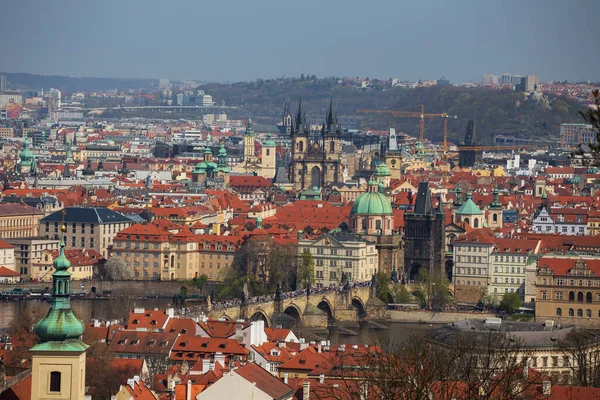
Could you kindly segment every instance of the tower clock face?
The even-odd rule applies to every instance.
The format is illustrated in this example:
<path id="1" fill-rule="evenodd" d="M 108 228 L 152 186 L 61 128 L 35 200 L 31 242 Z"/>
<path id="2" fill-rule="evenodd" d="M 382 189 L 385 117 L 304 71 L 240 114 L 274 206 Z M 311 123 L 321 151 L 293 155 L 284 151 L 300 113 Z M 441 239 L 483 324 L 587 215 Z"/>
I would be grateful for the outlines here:
<path id="1" fill-rule="evenodd" d="M 392 166 L 395 166 L 397 162 L 395 159 L 392 159 L 391 162 Z"/>
<path id="2" fill-rule="evenodd" d="M 319 147 L 317 143 L 314 143 L 313 146 L 314 149 L 318 149 L 318 147 Z"/>

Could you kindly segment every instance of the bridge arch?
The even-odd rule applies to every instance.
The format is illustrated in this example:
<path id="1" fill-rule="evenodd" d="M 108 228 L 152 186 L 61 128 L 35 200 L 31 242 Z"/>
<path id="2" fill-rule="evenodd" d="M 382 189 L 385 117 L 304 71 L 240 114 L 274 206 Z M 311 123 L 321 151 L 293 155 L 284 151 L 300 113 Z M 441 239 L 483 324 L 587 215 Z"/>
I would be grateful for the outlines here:
<path id="1" fill-rule="evenodd" d="M 328 314 L 328 320 L 330 321 L 334 320 L 333 308 L 327 298 L 323 297 L 319 303 L 318 302 L 317 308 L 324 312 Z"/>
<path id="2" fill-rule="evenodd" d="M 355 307 L 358 311 L 359 318 L 360 317 L 364 317 L 366 314 L 366 312 L 363 301 L 359 298 L 358 297 L 354 297 L 353 299 L 352 297 L 351 305 Z"/>
<path id="3" fill-rule="evenodd" d="M 296 322 L 296 324 L 301 324 L 301 319 L 302 313 L 298 307 L 294 304 L 292 303 L 287 306 L 284 310 L 284 314 L 285 314 L 293 318 Z"/>
<path id="4" fill-rule="evenodd" d="M 251 321 L 257 321 L 261 320 L 265 322 L 265 327 L 269 327 L 269 319 L 266 312 L 261 309 L 259 309 L 254 312 L 250 318 Z"/>

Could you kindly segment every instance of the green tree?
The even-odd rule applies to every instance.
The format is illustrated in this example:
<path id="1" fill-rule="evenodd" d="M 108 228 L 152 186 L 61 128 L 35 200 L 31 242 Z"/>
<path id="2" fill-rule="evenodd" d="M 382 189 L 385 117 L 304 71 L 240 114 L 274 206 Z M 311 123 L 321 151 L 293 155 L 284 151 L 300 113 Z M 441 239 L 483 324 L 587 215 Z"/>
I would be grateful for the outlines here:
<path id="1" fill-rule="evenodd" d="M 500 309 L 508 313 L 513 313 L 519 309 L 522 305 L 522 301 L 520 295 L 515 292 L 511 293 L 506 293 L 504 294 L 500 303 Z"/>
<path id="2" fill-rule="evenodd" d="M 422 307 L 437 309 L 443 309 L 453 302 L 453 299 L 450 293 L 449 286 L 449 282 L 446 276 L 440 273 L 431 273 L 427 268 L 423 267 L 419 270 L 415 280 L 415 285 L 416 287 L 415 296 L 420 299 Z"/>
<path id="3" fill-rule="evenodd" d="M 114 281 L 131 279 L 132 275 L 131 270 L 127 264 L 122 258 L 114 256 L 109 258 L 107 262 L 103 265 L 102 269 L 101 274 L 102 279 Z"/>
<path id="4" fill-rule="evenodd" d="M 409 292 L 405 285 L 397 283 L 391 285 L 390 291 L 396 303 L 401 304 L 408 304 L 412 303 L 413 299 L 413 295 Z"/>
<path id="5" fill-rule="evenodd" d="M 377 273 L 375 286 L 376 288 L 376 294 L 378 298 L 382 301 L 386 303 L 393 302 L 392 294 L 389 287 L 390 285 L 390 277 L 385 273 L 381 271 Z"/>
<path id="6" fill-rule="evenodd" d="M 206 274 L 203 274 L 196 278 L 196 277 L 191 280 L 191 282 L 195 288 L 196 287 L 199 291 L 200 290 L 201 295 L 204 286 L 208 280 L 208 278 Z"/>
<path id="7" fill-rule="evenodd" d="M 314 264 L 315 266 L 314 258 L 311 252 L 307 249 L 305 249 L 300 257 L 300 260 L 298 265 L 297 276 L 298 288 L 306 287 L 307 284 L 313 285 L 315 281 L 314 272 Z"/>
<path id="8" fill-rule="evenodd" d="M 499 306 L 499 302 L 497 297 L 492 294 L 488 293 L 486 289 L 482 295 L 481 300 L 482 306 L 486 309 L 493 309 L 498 307 Z"/>

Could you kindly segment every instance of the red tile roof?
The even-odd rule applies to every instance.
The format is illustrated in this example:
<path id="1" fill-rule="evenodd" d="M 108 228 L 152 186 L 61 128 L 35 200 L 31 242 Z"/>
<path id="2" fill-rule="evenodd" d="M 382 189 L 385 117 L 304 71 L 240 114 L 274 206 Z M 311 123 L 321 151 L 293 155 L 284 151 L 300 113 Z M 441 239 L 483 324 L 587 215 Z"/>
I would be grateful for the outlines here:
<path id="1" fill-rule="evenodd" d="M 0 268 L 0 277 L 20 277 L 20 273 L 13 271 L 3 266 L 1 267 Z"/>
<path id="2" fill-rule="evenodd" d="M 134 309 L 130 311 L 127 321 L 126 329 L 132 330 L 141 329 L 153 330 L 164 329 L 168 319 L 169 318 L 165 311 L 157 310 L 144 310 L 141 313 L 135 312 L 139 309 Z"/>
<path id="3" fill-rule="evenodd" d="M 207 320 L 198 324 L 205 332 L 209 336 L 215 338 L 229 338 L 235 334 L 238 326 L 242 327 L 244 329 L 250 326 L 249 322 L 222 321 L 210 319 Z"/>
<path id="4" fill-rule="evenodd" d="M 265 333 L 269 341 L 284 341 L 289 334 L 291 330 L 290 329 L 282 328 L 264 328 Z"/>

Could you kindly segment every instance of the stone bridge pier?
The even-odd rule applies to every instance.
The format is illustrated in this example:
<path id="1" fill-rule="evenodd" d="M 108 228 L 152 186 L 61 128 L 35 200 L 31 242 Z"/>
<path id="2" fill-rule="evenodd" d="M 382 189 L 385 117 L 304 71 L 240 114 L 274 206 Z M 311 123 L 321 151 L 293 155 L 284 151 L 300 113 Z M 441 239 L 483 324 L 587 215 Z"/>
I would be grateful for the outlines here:
<path id="1" fill-rule="evenodd" d="M 285 298 L 268 302 L 247 304 L 208 312 L 211 318 L 224 318 L 230 320 L 246 319 L 253 320 L 263 320 L 268 327 L 279 325 L 287 327 L 298 325 L 310 328 L 326 329 L 328 325 L 336 324 L 348 326 L 356 326 L 361 318 L 366 318 L 372 308 L 369 301 L 371 297 L 371 287 L 356 287 L 341 291 L 330 291 L 319 293 L 312 293 L 308 296 L 304 295 L 290 298 Z"/>

